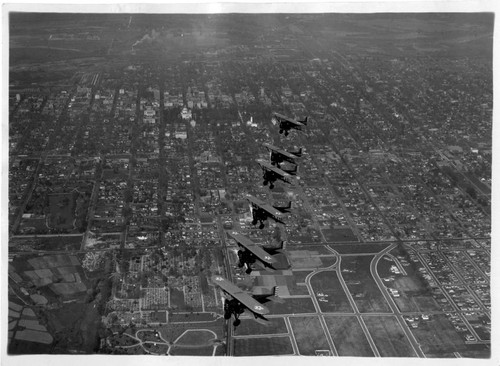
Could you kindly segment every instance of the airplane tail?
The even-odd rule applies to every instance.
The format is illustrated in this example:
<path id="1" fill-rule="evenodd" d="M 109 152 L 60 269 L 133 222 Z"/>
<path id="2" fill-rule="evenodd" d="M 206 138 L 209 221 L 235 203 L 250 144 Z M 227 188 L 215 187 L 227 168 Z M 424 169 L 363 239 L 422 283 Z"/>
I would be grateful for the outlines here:
<path id="1" fill-rule="evenodd" d="M 289 212 L 287 211 L 291 209 L 291 202 L 290 200 L 287 206 L 277 206 L 279 207 L 274 206 L 276 209 L 282 212 Z"/>
<path id="2" fill-rule="evenodd" d="M 303 125 L 307 125 L 308 120 L 308 116 L 307 115 L 304 119 L 304 120 L 299 121 L 299 122 L 305 124 Z"/>
<path id="3" fill-rule="evenodd" d="M 302 148 L 299 148 L 299 150 L 294 152 L 289 152 L 292 154 L 298 157 L 301 157 L 302 155 Z"/>
<path id="4" fill-rule="evenodd" d="M 279 287 L 277 286 L 276 285 L 273 289 L 273 295 L 270 297 L 269 298 L 270 301 L 277 303 L 284 303 L 284 299 L 279 296 Z"/>
<path id="5" fill-rule="evenodd" d="M 292 169 L 284 170 L 286 172 L 290 174 L 295 175 L 297 174 L 298 165 L 294 165 L 296 166 Z"/>

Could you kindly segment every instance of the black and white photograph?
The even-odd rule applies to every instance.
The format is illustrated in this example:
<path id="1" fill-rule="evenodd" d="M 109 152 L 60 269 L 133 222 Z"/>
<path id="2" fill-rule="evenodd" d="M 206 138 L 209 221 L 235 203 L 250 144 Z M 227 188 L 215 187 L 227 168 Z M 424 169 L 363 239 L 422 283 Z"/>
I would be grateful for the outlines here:
<path id="1" fill-rule="evenodd" d="M 2 240 L 2 357 L 7 364 L 22 364 L 23 356 L 101 355 L 113 366 L 127 354 L 156 362 L 179 362 L 192 356 L 202 363 L 223 359 L 227 365 L 250 356 L 248 364 L 311 361 L 300 356 L 321 356 L 321 365 L 344 360 L 405 362 L 417 359 L 499 362 L 492 335 L 492 190 L 495 10 L 480 0 L 477 7 L 412 7 L 359 5 L 349 12 L 344 7 L 307 5 L 206 3 L 147 7 L 138 4 L 85 6 L 64 4 L 35 8 L 18 4 L 3 7 Z"/>

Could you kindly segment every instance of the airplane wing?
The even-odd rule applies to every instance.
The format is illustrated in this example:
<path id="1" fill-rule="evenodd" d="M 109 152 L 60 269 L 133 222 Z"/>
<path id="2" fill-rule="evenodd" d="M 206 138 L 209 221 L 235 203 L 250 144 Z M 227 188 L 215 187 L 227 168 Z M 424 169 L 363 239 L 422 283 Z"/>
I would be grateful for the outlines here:
<path id="1" fill-rule="evenodd" d="M 263 143 L 263 146 L 270 150 L 285 156 L 290 159 L 296 159 L 299 157 L 297 156 L 292 154 L 282 149 L 276 147 L 272 145 L 267 143 Z"/>
<path id="2" fill-rule="evenodd" d="M 291 179 L 292 175 L 274 166 L 266 161 L 262 159 L 256 159 L 256 162 L 262 167 L 286 179 Z"/>
<path id="3" fill-rule="evenodd" d="M 278 210 L 269 204 L 266 203 L 260 200 L 255 197 L 248 195 L 247 198 L 248 201 L 265 211 L 279 219 L 283 217 L 284 217 L 283 213 Z"/>
<path id="4" fill-rule="evenodd" d="M 271 265 L 277 262 L 275 258 L 274 258 L 268 253 L 260 247 L 258 246 L 246 237 L 234 231 L 227 233 L 232 237 L 242 246 L 256 256 L 261 261 Z"/>
<path id="5" fill-rule="evenodd" d="M 269 313 L 269 310 L 264 306 L 247 293 L 242 290 L 238 287 L 224 278 L 217 275 L 212 276 L 212 281 L 224 291 L 230 295 L 237 300 L 246 307 L 252 312 L 259 315 L 264 315 Z"/>
<path id="6" fill-rule="evenodd" d="M 305 126 L 304 124 L 296 120 L 283 115 L 278 113 L 274 113 L 274 116 L 278 119 L 286 122 L 296 126 Z"/>

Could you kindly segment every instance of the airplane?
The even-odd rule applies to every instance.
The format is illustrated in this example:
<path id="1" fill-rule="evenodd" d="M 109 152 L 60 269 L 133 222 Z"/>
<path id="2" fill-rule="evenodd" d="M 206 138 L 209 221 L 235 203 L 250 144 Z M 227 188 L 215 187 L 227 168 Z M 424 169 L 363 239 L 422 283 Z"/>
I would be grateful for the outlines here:
<path id="1" fill-rule="evenodd" d="M 212 278 L 212 282 L 219 287 L 226 294 L 232 297 L 232 299 L 224 299 L 224 318 L 227 320 L 231 318 L 231 315 L 234 315 L 235 320 L 232 324 L 236 327 L 241 323 L 240 316 L 246 309 L 254 316 L 254 320 L 260 324 L 267 325 L 265 315 L 269 313 L 269 309 L 262 304 L 269 301 L 280 302 L 284 301 L 276 296 L 277 288 L 275 287 L 272 294 L 260 295 L 251 295 L 241 289 L 234 284 L 219 275 L 214 275 Z"/>
<path id="2" fill-rule="evenodd" d="M 286 137 L 289 133 L 290 129 L 302 130 L 303 129 L 301 128 L 306 126 L 308 121 L 308 117 L 305 117 L 305 119 L 300 121 L 290 118 L 278 113 L 274 112 L 273 113 L 273 124 L 275 124 L 275 121 L 279 123 L 279 132 L 281 135 L 284 131 L 284 133 Z"/>
<path id="3" fill-rule="evenodd" d="M 264 249 L 258 246 L 246 236 L 242 235 L 235 231 L 231 231 L 227 234 L 233 238 L 241 249 L 237 252 L 239 260 L 238 267 L 246 266 L 246 273 L 248 274 L 252 272 L 251 265 L 255 263 L 265 269 L 275 270 L 274 266 L 277 261 L 272 255 L 280 251 L 283 247 L 283 241 L 279 248 L 274 248 L 270 249 L 266 248 Z"/>
<path id="4" fill-rule="evenodd" d="M 275 206 L 266 203 L 255 197 L 249 195 L 245 198 L 251 203 L 251 210 L 253 219 L 252 224 L 255 225 L 260 222 L 259 228 L 262 229 L 264 228 L 264 222 L 268 217 L 271 218 L 277 222 L 284 224 L 282 220 L 284 213 L 288 213 L 291 208 L 291 200 L 288 205 L 283 207 Z"/>
<path id="5" fill-rule="evenodd" d="M 279 148 L 267 143 L 264 143 L 263 146 L 267 148 L 270 152 L 270 156 L 271 164 L 276 165 L 279 169 L 282 162 L 288 162 L 293 164 L 297 164 L 296 159 L 302 156 L 302 147 L 296 152 L 290 152 Z"/>
<path id="6" fill-rule="evenodd" d="M 295 168 L 291 170 L 283 170 L 276 167 L 266 161 L 262 159 L 256 159 L 256 162 L 259 164 L 263 171 L 263 180 L 264 180 L 263 184 L 265 187 L 269 182 L 269 188 L 272 189 L 274 188 L 274 182 L 279 179 L 286 183 L 293 184 L 294 182 L 292 175 L 296 174 L 297 170 L 297 165 L 295 165 Z"/>

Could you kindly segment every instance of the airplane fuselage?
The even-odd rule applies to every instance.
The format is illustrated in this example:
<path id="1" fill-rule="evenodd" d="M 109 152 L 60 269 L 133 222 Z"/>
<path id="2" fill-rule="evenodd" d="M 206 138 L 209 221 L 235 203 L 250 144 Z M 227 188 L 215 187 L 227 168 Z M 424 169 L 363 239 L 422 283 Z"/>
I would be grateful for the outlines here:
<path id="1" fill-rule="evenodd" d="M 288 117 L 278 113 L 273 113 L 274 118 L 279 122 L 279 132 L 280 134 L 284 133 L 286 137 L 291 129 L 300 130 L 305 126 L 306 126 L 307 120 L 307 116 L 303 121 L 299 121 Z"/>

